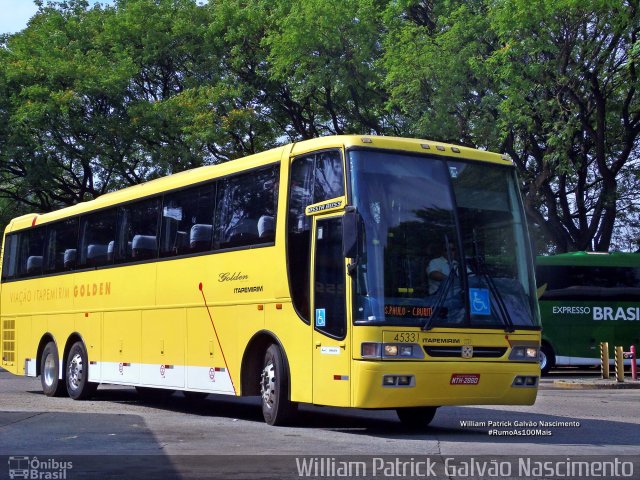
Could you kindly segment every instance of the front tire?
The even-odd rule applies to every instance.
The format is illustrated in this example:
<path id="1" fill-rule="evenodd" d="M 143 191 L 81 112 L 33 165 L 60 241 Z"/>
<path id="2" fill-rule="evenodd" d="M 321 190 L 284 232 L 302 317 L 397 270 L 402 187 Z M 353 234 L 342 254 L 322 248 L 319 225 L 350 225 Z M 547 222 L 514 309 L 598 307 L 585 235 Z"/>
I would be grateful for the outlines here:
<path id="1" fill-rule="evenodd" d="M 51 341 L 44 348 L 41 358 L 40 373 L 41 371 L 41 383 L 44 395 L 51 397 L 65 396 L 66 391 L 64 382 L 59 379 L 60 364 L 59 362 L 58 351 L 55 343 Z"/>
<path id="2" fill-rule="evenodd" d="M 89 365 L 87 352 L 83 342 L 77 341 L 71 348 L 68 355 L 66 365 L 66 388 L 70 397 L 75 400 L 83 400 L 92 397 L 98 387 L 97 383 L 88 382 L 88 373 Z"/>
<path id="3" fill-rule="evenodd" d="M 401 422 L 405 427 L 418 430 L 427 427 L 433 419 L 436 413 L 437 407 L 410 407 L 406 408 L 399 408 L 395 410 Z"/>
<path id="4" fill-rule="evenodd" d="M 539 361 L 542 375 L 546 375 L 555 365 L 555 355 L 553 349 L 547 344 L 542 344 L 541 347 L 539 357 Z"/>
<path id="5" fill-rule="evenodd" d="M 289 379 L 287 375 L 281 350 L 277 345 L 273 344 L 266 351 L 263 368 L 260 379 L 260 388 L 262 400 L 262 410 L 264 419 L 267 424 L 274 426 L 284 425 L 290 422 L 293 418 L 297 410 L 297 403 L 291 402 L 289 398 Z"/>

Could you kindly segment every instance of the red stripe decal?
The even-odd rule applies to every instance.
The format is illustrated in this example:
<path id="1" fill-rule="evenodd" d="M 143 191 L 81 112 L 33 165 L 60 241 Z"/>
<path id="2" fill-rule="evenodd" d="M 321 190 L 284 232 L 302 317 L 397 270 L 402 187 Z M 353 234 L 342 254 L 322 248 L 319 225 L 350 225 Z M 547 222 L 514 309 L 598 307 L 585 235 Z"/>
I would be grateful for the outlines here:
<path id="1" fill-rule="evenodd" d="M 37 217 L 38 216 L 35 216 L 32 221 L 32 227 L 36 225 Z"/>

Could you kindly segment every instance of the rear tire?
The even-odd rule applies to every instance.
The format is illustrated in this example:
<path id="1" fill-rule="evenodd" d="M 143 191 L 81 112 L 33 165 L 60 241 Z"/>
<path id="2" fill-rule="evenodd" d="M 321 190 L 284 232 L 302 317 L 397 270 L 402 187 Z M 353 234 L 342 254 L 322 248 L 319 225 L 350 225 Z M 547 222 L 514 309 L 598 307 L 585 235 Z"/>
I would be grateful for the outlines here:
<path id="1" fill-rule="evenodd" d="M 281 350 L 277 345 L 273 344 L 266 350 L 262 373 L 260 377 L 260 389 L 262 400 L 262 410 L 264 419 L 267 424 L 274 426 L 284 425 L 292 421 L 297 410 L 297 403 L 291 402 L 289 398 L 289 379 L 287 375 Z"/>
<path id="2" fill-rule="evenodd" d="M 437 407 L 411 407 L 407 408 L 399 408 L 395 410 L 401 422 L 405 427 L 417 430 L 427 427 L 433 419 L 436 413 Z"/>
<path id="3" fill-rule="evenodd" d="M 542 344 L 541 347 L 539 357 L 539 361 L 542 375 L 546 375 L 555 365 L 555 355 L 553 349 L 550 345 L 546 344 Z"/>
<path id="4" fill-rule="evenodd" d="M 70 397 L 75 400 L 83 400 L 92 397 L 98 387 L 98 383 L 89 382 L 88 377 L 89 364 L 87 351 L 82 341 L 77 341 L 71 348 L 68 355 L 65 370 L 66 388 Z"/>
<path id="5" fill-rule="evenodd" d="M 41 371 L 41 383 L 44 395 L 51 397 L 55 397 L 64 396 L 66 393 L 65 383 L 59 379 L 60 364 L 58 355 L 58 351 L 55 343 L 51 341 L 44 348 L 41 358 L 40 373 Z"/>

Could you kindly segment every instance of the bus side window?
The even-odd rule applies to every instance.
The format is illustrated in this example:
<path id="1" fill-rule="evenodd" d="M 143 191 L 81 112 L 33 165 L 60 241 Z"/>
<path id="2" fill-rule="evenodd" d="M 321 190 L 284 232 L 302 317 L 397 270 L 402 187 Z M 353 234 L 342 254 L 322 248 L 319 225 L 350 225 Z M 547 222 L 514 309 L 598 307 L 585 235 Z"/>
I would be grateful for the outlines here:
<path id="1" fill-rule="evenodd" d="M 314 177 L 313 203 L 317 203 L 326 200 L 344 195 L 344 177 L 342 169 L 342 162 L 340 152 L 336 151 L 327 151 L 315 154 Z"/>
<path id="2" fill-rule="evenodd" d="M 305 322 L 310 322 L 309 292 L 311 228 L 311 218 L 306 215 L 305 210 L 307 206 L 325 200 L 344 195 L 344 178 L 341 153 L 337 150 L 330 150 L 295 158 L 291 163 L 287 228 L 287 248 L 290 289 L 294 306 Z"/>
<path id="3" fill-rule="evenodd" d="M 77 237 L 78 231 L 78 218 L 71 218 L 63 221 L 53 223 L 48 226 L 45 261 L 44 273 L 56 273 L 75 269 Z"/>
<path id="4" fill-rule="evenodd" d="M 12 279 L 17 276 L 18 247 L 20 238 L 19 234 L 11 234 L 5 237 L 5 242 L 3 254 L 2 277 L 3 281 Z"/>
<path id="5" fill-rule="evenodd" d="M 158 230 L 158 222 L 160 207 L 160 198 L 154 198 L 123 206 L 118 208 L 117 233 L 115 242 L 109 242 L 107 251 L 108 256 L 112 256 L 116 263 L 153 259 L 157 257 L 158 244 L 157 240 Z"/>
<path id="6" fill-rule="evenodd" d="M 35 229 L 25 231 L 20 234 L 20 241 L 18 267 L 19 266 L 18 277 L 30 277 L 42 275 L 44 248 L 44 243 L 46 231 L 45 227 Z"/>
<path id="7" fill-rule="evenodd" d="M 116 209 L 112 208 L 107 210 L 85 216 L 80 219 L 80 231 L 77 260 L 78 268 L 95 267 L 111 264 L 113 259 L 109 257 L 109 246 L 116 237 Z"/>
<path id="8" fill-rule="evenodd" d="M 234 248 L 244 246 L 250 246 L 265 243 L 272 239 L 275 228 L 275 203 L 274 198 L 278 190 L 274 188 L 275 168 L 271 167 L 267 169 L 247 173 L 227 178 L 220 183 L 217 199 L 216 216 L 214 230 L 214 242 L 221 248 Z"/>
<path id="9" fill-rule="evenodd" d="M 164 196 L 162 212 L 161 227 L 160 257 L 168 257 L 212 250 L 212 229 L 214 206 L 214 197 L 216 189 L 215 182 L 168 194 Z"/>

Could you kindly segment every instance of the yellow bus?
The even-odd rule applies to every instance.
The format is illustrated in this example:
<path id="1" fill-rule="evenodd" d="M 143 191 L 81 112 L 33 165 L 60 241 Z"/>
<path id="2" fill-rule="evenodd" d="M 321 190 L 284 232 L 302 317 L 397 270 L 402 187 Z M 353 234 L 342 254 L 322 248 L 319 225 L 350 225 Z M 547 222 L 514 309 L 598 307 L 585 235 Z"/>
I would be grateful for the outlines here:
<path id="1" fill-rule="evenodd" d="M 182 390 L 187 395 L 219 394 L 261 396 L 265 422 L 275 425 L 290 422 L 299 403 L 370 409 L 396 409 L 401 422 L 428 425 L 440 405 L 533 404 L 538 390 L 540 329 L 532 260 L 514 166 L 507 156 L 430 141 L 376 136 L 332 136 L 295 143 L 224 164 L 198 168 L 111 193 L 52 213 L 26 215 L 12 220 L 4 232 L 0 302 L 3 368 L 17 375 L 40 376 L 44 394 L 89 398 L 100 383 L 130 385 L 146 392 Z"/>

